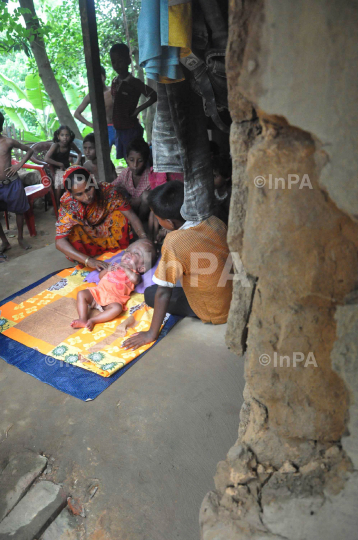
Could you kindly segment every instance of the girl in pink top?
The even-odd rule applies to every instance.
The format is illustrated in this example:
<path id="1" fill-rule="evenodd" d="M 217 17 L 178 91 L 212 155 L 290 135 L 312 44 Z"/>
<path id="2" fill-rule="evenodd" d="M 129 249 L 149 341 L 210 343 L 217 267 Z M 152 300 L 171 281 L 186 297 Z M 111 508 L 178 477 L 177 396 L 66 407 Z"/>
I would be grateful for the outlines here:
<path id="1" fill-rule="evenodd" d="M 151 188 L 149 180 L 150 170 L 149 162 L 150 150 L 148 144 L 142 139 L 135 139 L 127 146 L 127 155 L 126 160 L 129 167 L 122 171 L 113 183 L 125 198 L 127 198 L 132 208 L 142 220 L 146 220 L 149 213 L 149 207 L 147 203 L 148 193 Z"/>

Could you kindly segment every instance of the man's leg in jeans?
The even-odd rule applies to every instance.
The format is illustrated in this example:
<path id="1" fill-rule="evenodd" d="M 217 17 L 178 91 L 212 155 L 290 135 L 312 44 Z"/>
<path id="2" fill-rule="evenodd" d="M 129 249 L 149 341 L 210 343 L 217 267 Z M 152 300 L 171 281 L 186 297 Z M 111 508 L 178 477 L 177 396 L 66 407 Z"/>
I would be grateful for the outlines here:
<path id="1" fill-rule="evenodd" d="M 167 310 L 169 314 L 185 317 L 197 317 L 191 308 L 182 287 L 174 287 L 169 305 Z M 146 304 L 151 307 L 154 307 L 154 300 L 158 285 L 154 285 L 145 289 L 144 295 Z"/>
<path id="2" fill-rule="evenodd" d="M 175 163 L 179 153 L 184 174 L 184 203 L 181 210 L 181 214 L 185 220 L 194 221 L 201 221 L 213 215 L 214 186 L 208 135 L 206 127 L 206 118 L 202 103 L 202 98 L 192 91 L 188 80 L 170 85 L 158 83 L 158 96 L 156 124 L 153 133 L 153 150 L 157 163 L 158 170 L 168 172 L 178 170 L 173 168 L 173 154 Z M 161 136 L 164 131 L 164 138 Z"/>

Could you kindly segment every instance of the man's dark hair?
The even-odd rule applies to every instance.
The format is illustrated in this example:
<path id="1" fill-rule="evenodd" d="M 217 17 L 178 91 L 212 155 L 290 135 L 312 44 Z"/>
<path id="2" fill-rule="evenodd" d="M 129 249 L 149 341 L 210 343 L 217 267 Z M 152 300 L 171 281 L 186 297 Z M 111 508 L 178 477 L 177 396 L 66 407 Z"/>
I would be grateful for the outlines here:
<path id="1" fill-rule="evenodd" d="M 74 141 L 75 137 L 75 135 L 73 131 L 66 125 L 62 125 L 54 132 L 53 141 L 54 142 L 59 142 L 59 135 L 61 131 L 66 129 L 70 134 L 70 140 L 69 144 L 70 144 Z"/>
<path id="2" fill-rule="evenodd" d="M 130 54 L 129 49 L 127 45 L 123 43 L 117 43 L 112 46 L 110 50 L 110 55 L 114 54 L 112 53 L 120 54 L 121 56 L 130 58 Z"/>
<path id="3" fill-rule="evenodd" d="M 106 73 L 105 69 L 101 64 L 100 69 L 101 75 L 103 75 L 106 79 Z"/>
<path id="4" fill-rule="evenodd" d="M 153 190 L 149 192 L 148 203 L 155 215 L 162 219 L 173 219 L 183 221 L 180 210 L 184 202 L 184 186 L 183 182 L 173 180 L 157 187 Z"/>
<path id="5" fill-rule="evenodd" d="M 130 152 L 133 151 L 141 154 L 145 162 L 148 162 L 150 154 L 150 150 L 149 146 L 145 141 L 143 138 L 137 138 L 133 140 L 132 140 L 127 147 L 126 152 L 126 157 L 128 157 Z"/>
<path id="6" fill-rule="evenodd" d="M 4 116 L 0 111 L 0 133 L 1 133 L 3 129 L 3 125 L 5 120 Z"/>
<path id="7" fill-rule="evenodd" d="M 212 160 L 212 167 L 213 171 L 218 172 L 222 177 L 226 179 L 231 178 L 232 172 L 232 164 L 230 156 L 226 155 L 220 155 L 218 156 L 214 156 Z"/>
<path id="8" fill-rule="evenodd" d="M 90 134 L 86 135 L 83 141 L 83 145 L 84 144 L 87 142 L 91 142 L 89 143 L 95 144 L 95 137 L 94 133 L 88 133 Z"/>
<path id="9" fill-rule="evenodd" d="M 76 182 L 79 183 L 82 181 L 81 177 L 83 177 L 83 181 L 88 181 L 90 177 L 90 172 L 83 168 L 80 169 L 82 170 L 75 171 L 70 174 L 69 175 L 65 180 L 64 185 L 65 189 L 71 192 L 71 190 Z"/>

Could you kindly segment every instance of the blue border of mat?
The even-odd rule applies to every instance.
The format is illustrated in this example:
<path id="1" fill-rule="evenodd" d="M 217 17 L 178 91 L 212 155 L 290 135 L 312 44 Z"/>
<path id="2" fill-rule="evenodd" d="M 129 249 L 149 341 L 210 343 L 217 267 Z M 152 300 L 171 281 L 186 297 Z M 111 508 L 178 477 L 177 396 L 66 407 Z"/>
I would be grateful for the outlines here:
<path id="1" fill-rule="evenodd" d="M 166 336 L 171 329 L 181 318 L 181 317 L 171 315 L 165 324 L 157 340 L 152 347 L 143 353 L 110 377 L 106 378 L 100 376 L 96 374 L 57 360 L 13 340 L 0 333 L 0 357 L 9 364 L 13 365 L 22 371 L 51 386 L 65 393 L 84 401 L 89 401 L 94 399 L 105 390 L 139 360 L 160 341 Z M 2 305 L 12 300 L 16 297 L 29 291 L 42 283 L 54 275 L 58 274 L 60 270 L 50 274 L 27 287 L 13 294 L 0 302 L 0 311 Z"/>

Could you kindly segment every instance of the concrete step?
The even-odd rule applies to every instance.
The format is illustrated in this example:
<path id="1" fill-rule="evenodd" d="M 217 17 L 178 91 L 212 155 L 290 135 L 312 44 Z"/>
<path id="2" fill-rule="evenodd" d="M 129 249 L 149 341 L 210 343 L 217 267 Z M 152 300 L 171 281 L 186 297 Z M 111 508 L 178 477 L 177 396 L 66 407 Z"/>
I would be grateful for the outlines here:
<path id="1" fill-rule="evenodd" d="M 66 507 L 46 530 L 40 540 L 80 540 L 81 536 L 81 533 L 79 529 L 81 524 L 80 518 L 73 516 Z"/>
<path id="2" fill-rule="evenodd" d="M 20 501 L 10 513 L 0 524 L 0 540 L 34 540 L 40 537 L 48 527 L 51 522 L 55 519 L 66 505 L 66 496 L 61 487 L 48 481 L 41 481 L 33 487 L 30 490 Z"/>
<path id="3" fill-rule="evenodd" d="M 40 475 L 47 465 L 47 461 L 46 457 L 27 451 L 12 457 L 0 475 L 0 522 L 4 519 L 19 501 L 27 492 L 33 483 Z"/>

